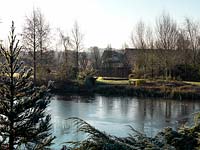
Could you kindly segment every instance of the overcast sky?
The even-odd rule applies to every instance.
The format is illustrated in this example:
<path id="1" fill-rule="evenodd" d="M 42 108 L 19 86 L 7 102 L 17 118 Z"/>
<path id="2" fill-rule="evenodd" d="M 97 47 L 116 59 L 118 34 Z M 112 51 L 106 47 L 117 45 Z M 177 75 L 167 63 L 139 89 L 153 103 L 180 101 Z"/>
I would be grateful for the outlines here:
<path id="1" fill-rule="evenodd" d="M 0 17 L 2 23 L 0 25 L 0 39 L 5 40 L 10 29 L 11 21 L 14 20 L 17 28 L 17 32 L 21 32 L 22 27 L 24 24 L 25 16 L 29 16 L 33 8 L 39 8 L 46 18 L 54 32 L 57 27 L 69 32 L 75 20 L 77 20 L 79 24 L 84 35 L 84 46 L 88 47 L 92 46 L 105 47 L 109 44 L 115 48 L 120 48 L 124 42 L 129 43 L 130 34 L 134 26 L 137 21 L 142 20 L 148 24 L 154 24 L 156 18 L 164 11 L 169 12 L 171 16 L 179 22 L 182 22 L 185 16 L 191 17 L 195 19 L 200 19 L 200 10 L 199 8 L 200 4 L 200 0 L 1 0 Z"/>

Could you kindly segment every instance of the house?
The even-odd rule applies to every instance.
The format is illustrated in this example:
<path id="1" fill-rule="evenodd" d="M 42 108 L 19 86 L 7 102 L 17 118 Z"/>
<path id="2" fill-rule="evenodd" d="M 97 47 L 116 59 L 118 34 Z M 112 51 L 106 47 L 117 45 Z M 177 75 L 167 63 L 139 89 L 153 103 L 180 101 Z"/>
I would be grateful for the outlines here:
<path id="1" fill-rule="evenodd" d="M 123 67 L 124 65 L 124 53 L 121 51 L 105 50 L 102 56 L 102 66 L 103 68 L 114 67 Z"/>
<path id="2" fill-rule="evenodd" d="M 190 51 L 188 50 L 175 50 L 153 49 L 141 49 L 127 48 L 123 50 L 114 50 L 110 49 L 103 52 L 101 59 L 101 66 L 99 71 L 99 75 L 102 76 L 124 77 L 128 77 L 129 74 L 134 73 L 139 73 L 138 77 L 143 77 L 166 76 L 173 76 L 173 70 L 176 65 L 184 64 L 189 62 L 191 60 Z"/>
<path id="3" fill-rule="evenodd" d="M 122 50 L 105 50 L 102 55 L 101 60 L 102 61 L 101 64 L 100 75 L 103 76 L 121 77 L 127 77 L 130 72 L 130 68 L 127 67 L 126 61 L 124 55 L 124 51 Z"/>

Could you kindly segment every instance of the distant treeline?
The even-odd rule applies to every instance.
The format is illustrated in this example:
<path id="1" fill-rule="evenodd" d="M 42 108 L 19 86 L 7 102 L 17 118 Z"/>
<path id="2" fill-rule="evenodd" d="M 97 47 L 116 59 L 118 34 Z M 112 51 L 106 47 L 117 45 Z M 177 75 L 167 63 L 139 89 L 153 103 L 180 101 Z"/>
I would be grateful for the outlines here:
<path id="1" fill-rule="evenodd" d="M 200 26 L 199 22 L 190 18 L 185 18 L 181 24 L 178 24 L 169 14 L 165 13 L 161 14 L 155 21 L 155 26 L 148 26 L 143 21 L 139 21 L 135 26 L 131 34 L 130 40 L 122 46 L 121 50 L 114 50 L 109 44 L 103 53 L 102 49 L 95 46 L 88 48 L 84 48 L 83 43 L 83 35 L 77 22 L 75 22 L 71 30 L 67 33 L 66 33 L 60 29 L 56 30 L 57 34 L 53 38 L 50 26 L 39 9 L 34 9 L 30 15 L 26 17 L 22 33 L 22 38 L 21 42 L 22 46 L 22 58 L 26 64 L 32 66 L 34 71 L 33 77 L 35 82 L 38 81 L 43 81 L 51 79 L 61 80 L 82 79 L 83 74 L 85 75 L 106 76 L 119 76 L 127 78 L 130 73 L 132 78 L 157 78 L 183 80 L 187 80 L 200 81 Z M 54 40 L 58 38 L 58 42 Z"/>

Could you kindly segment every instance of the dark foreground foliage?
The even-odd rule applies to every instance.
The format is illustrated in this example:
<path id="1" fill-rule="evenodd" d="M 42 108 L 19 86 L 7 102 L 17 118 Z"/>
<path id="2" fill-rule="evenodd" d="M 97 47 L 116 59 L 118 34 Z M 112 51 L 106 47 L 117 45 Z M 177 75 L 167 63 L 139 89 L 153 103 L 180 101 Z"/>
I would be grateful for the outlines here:
<path id="1" fill-rule="evenodd" d="M 110 135 L 95 128 L 83 120 L 78 118 L 68 118 L 73 121 L 75 126 L 79 127 L 77 132 L 83 132 L 87 134 L 87 138 L 82 141 L 74 142 L 67 142 L 68 144 L 70 143 L 71 147 L 68 148 L 71 150 L 196 150 L 200 149 L 200 125 L 199 118 L 200 114 L 195 117 L 195 125 L 191 127 L 182 127 L 177 131 L 175 131 L 171 128 L 166 128 L 162 130 L 164 131 L 159 132 L 155 137 L 151 138 L 135 130 L 131 127 L 130 128 L 132 132 L 133 133 L 130 133 L 128 137 L 123 138 Z"/>
<path id="2" fill-rule="evenodd" d="M 0 69 L 0 149 L 7 150 L 22 149 L 41 150 L 48 149 L 51 144 L 54 137 L 52 137 L 50 132 L 51 128 L 50 119 L 52 118 L 47 114 L 46 109 L 49 103 L 49 97 L 47 89 L 43 86 L 44 87 L 36 87 L 32 81 L 32 70 L 23 65 L 20 61 L 19 54 L 22 48 L 18 46 L 19 41 L 15 42 L 16 38 L 14 33 L 15 29 L 13 21 L 9 38 L 9 48 L 0 47 L 0 52 L 2 55 L 3 60 L 0 64 L 1 68 Z"/>

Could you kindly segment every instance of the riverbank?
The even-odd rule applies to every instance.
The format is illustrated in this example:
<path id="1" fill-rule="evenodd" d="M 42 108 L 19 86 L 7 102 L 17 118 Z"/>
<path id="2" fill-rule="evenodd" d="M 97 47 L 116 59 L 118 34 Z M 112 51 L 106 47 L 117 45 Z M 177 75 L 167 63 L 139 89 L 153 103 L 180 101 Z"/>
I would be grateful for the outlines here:
<path id="1" fill-rule="evenodd" d="M 74 81 L 75 82 L 57 83 L 56 84 L 56 85 L 52 92 L 58 94 L 99 94 L 109 96 L 132 96 L 146 98 L 159 98 L 172 99 L 176 99 L 180 100 L 185 99 L 199 100 L 200 98 L 200 84 L 197 82 L 190 82 L 176 81 L 154 80 L 135 79 L 129 80 L 119 80 L 101 79 L 97 79 L 95 83 L 91 83 L 87 84 Z"/>
<path id="2" fill-rule="evenodd" d="M 197 83 L 191 82 L 172 81 L 156 80 L 134 80 L 129 82 L 131 83 L 129 84 L 102 84 L 101 82 L 96 86 L 95 91 L 97 93 L 107 95 L 120 95 L 133 96 L 145 98 L 156 98 L 175 99 L 181 100 L 184 99 L 200 99 L 200 87 Z"/>

